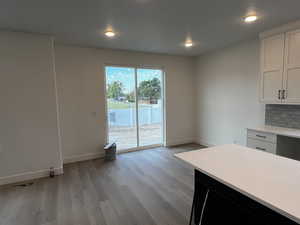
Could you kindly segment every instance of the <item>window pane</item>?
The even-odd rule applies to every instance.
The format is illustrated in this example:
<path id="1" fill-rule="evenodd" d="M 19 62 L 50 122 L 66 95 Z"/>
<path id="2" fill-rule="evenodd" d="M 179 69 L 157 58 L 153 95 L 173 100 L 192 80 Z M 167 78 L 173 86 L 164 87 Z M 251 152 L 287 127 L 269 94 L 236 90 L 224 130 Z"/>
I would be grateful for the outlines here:
<path id="1" fill-rule="evenodd" d="M 138 97 L 138 108 L 139 130 L 139 145 L 144 146 L 156 144 L 162 144 L 163 140 L 163 117 L 162 84 L 162 71 L 155 69 L 137 69 Z"/>
<path id="2" fill-rule="evenodd" d="M 136 114 L 135 89 L 135 72 L 134 68 L 116 67 L 106 67 L 106 88 L 108 128 L 108 136 L 109 142 L 116 142 L 117 146 L 117 150 L 122 150 L 137 147 Z"/>

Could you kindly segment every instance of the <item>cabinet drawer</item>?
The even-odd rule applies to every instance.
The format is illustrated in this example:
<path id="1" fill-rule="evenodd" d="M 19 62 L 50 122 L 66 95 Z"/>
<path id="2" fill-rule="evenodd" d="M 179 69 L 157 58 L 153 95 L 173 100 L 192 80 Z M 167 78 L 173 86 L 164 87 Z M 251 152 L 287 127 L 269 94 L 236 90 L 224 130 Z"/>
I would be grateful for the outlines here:
<path id="1" fill-rule="evenodd" d="M 271 153 L 276 154 L 276 144 L 264 141 L 256 140 L 258 139 L 253 139 L 248 137 L 247 144 L 247 145 L 249 148 L 253 148 L 258 150 L 265 151 Z"/>
<path id="2" fill-rule="evenodd" d="M 252 130 L 248 130 L 247 133 L 248 138 L 251 138 L 264 141 L 270 142 L 276 144 L 277 136 L 278 135 L 267 133 Z"/>

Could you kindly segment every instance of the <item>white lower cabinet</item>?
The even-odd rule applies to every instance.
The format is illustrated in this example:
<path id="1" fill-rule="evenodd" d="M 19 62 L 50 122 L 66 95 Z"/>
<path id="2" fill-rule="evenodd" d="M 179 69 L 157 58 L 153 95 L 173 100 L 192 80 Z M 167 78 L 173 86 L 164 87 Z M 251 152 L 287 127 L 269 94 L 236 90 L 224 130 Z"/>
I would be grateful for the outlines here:
<path id="1" fill-rule="evenodd" d="M 276 148 L 277 150 L 277 135 L 273 134 L 266 133 L 252 130 L 248 130 L 247 133 L 247 147 L 275 154 L 277 153 Z"/>
<path id="2" fill-rule="evenodd" d="M 265 151 L 271 153 L 276 154 L 276 144 L 264 141 L 262 141 L 254 139 L 248 137 L 247 144 L 248 147 L 263 151 Z"/>
<path id="3" fill-rule="evenodd" d="M 250 138 L 266 142 L 275 143 L 276 143 L 277 139 L 277 135 L 263 132 L 251 130 L 248 130 L 247 133 L 248 138 Z"/>

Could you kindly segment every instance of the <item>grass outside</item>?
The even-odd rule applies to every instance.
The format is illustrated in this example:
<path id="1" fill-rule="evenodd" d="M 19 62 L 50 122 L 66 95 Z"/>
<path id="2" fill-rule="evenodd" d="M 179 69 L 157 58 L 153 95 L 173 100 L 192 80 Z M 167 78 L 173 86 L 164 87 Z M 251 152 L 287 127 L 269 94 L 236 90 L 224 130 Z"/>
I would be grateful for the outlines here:
<path id="1" fill-rule="evenodd" d="M 109 100 L 108 103 L 108 108 L 111 109 L 126 109 L 131 108 L 135 106 L 135 103 L 122 102 L 118 101 L 113 101 Z"/>
<path id="2" fill-rule="evenodd" d="M 127 102 L 116 101 L 108 100 L 108 109 L 126 109 L 133 108 L 135 107 L 135 103 L 131 103 Z M 148 106 L 144 104 L 138 106 L 141 107 L 150 107 L 152 106 Z"/>

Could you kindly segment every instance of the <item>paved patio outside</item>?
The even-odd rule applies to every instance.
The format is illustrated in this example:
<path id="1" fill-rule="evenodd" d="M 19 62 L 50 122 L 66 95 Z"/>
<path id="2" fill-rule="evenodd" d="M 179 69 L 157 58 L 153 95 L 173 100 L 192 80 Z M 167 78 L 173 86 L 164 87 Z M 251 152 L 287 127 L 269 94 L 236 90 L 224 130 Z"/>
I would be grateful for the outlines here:
<path id="1" fill-rule="evenodd" d="M 122 150 L 137 147 L 136 127 L 122 127 L 114 126 L 109 128 L 109 141 L 111 142 L 113 141 L 117 143 L 117 150 Z M 140 146 L 144 146 L 156 144 L 161 144 L 163 140 L 162 135 L 162 128 L 161 124 L 152 124 L 150 125 L 144 125 L 140 126 L 139 134 L 140 138 Z"/>

